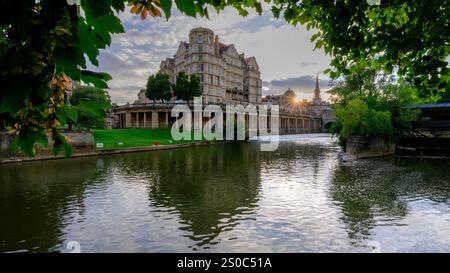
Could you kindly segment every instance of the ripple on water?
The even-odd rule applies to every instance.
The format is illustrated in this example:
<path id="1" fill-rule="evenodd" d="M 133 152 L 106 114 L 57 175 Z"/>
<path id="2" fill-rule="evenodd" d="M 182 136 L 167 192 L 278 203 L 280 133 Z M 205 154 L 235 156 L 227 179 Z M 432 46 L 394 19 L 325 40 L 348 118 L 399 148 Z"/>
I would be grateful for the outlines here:
<path id="1" fill-rule="evenodd" d="M 372 251 L 374 243 L 381 246 L 381 251 L 432 251 L 445 252 L 450 250 L 450 182 L 448 178 L 449 160 L 425 160 L 394 158 L 370 160 L 345 160 L 339 147 L 325 134 L 314 135 L 282 136 L 278 151 L 272 153 L 260 152 L 255 144 L 229 144 L 161 152 L 128 154 L 69 161 L 52 161 L 29 164 L 0 166 L 0 204 L 4 225 L 0 225 L 0 251 L 64 251 L 67 241 L 80 241 L 83 251 L 166 252 L 174 251 L 225 252 L 241 251 L 246 252 L 329 252 L 342 251 L 363 252 Z"/>

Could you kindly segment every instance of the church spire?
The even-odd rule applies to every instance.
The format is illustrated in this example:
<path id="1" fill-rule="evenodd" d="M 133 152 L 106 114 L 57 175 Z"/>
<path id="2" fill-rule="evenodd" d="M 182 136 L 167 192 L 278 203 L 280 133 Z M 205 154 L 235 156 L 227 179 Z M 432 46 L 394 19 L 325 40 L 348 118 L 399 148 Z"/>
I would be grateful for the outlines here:
<path id="1" fill-rule="evenodd" d="M 316 76 L 316 84 L 314 92 L 314 97 L 313 101 L 316 102 L 320 102 L 321 100 L 319 84 L 319 82 L 318 73 Z"/>

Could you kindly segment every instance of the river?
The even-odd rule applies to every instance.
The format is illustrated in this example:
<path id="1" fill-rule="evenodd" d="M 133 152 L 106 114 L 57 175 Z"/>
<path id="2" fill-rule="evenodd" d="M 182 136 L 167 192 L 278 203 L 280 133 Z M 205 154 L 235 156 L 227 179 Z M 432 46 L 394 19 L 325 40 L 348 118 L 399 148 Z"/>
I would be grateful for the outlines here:
<path id="1" fill-rule="evenodd" d="M 450 159 L 394 158 L 346 161 L 340 149 L 327 133 L 282 137 L 278 150 L 274 152 L 260 152 L 258 143 L 222 144 L 164 151 L 20 163 L 0 166 L 0 252 L 68 252 L 67 244 L 72 241 L 79 245 L 82 252 L 334 252 L 450 252 Z"/>

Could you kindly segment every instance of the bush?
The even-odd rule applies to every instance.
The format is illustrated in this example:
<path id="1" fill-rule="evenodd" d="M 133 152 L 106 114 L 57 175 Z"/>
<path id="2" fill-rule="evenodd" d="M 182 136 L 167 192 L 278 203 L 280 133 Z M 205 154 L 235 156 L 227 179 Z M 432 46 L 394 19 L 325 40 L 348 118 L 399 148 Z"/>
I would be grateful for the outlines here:
<path id="1" fill-rule="evenodd" d="M 346 106 L 337 105 L 336 112 L 337 120 L 331 128 L 332 132 L 339 135 L 339 141 L 340 145 L 345 147 L 346 141 L 350 135 L 373 136 L 378 136 L 391 138 L 395 129 L 392 126 L 391 119 L 392 117 L 390 111 L 379 111 L 372 109 L 370 109 L 366 103 L 360 99 L 355 99 L 348 102 Z"/>

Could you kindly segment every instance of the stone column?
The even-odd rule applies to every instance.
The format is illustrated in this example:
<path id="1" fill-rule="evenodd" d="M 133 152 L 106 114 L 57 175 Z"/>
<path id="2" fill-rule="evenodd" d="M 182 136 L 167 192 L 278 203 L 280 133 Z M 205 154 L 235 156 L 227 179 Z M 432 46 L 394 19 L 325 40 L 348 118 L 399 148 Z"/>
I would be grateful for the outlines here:
<path id="1" fill-rule="evenodd" d="M 169 113 L 167 112 L 165 112 L 165 123 L 168 128 L 169 125 Z"/>
<path id="2" fill-rule="evenodd" d="M 154 112 L 156 111 L 152 112 L 152 116 L 151 120 L 152 124 L 152 128 L 158 128 L 158 112 Z"/>
<path id="3" fill-rule="evenodd" d="M 143 122 L 144 124 L 143 125 L 145 129 L 147 126 L 147 120 L 146 122 L 147 112 L 143 112 L 143 116 L 144 114 L 143 118 Z"/>
<path id="4" fill-rule="evenodd" d="M 141 127 L 139 125 L 139 112 L 137 112 L 135 113 L 136 119 L 136 128 L 137 128 Z"/>
<path id="5" fill-rule="evenodd" d="M 131 126 L 131 113 L 127 112 L 125 114 L 125 128 L 130 128 Z"/>

